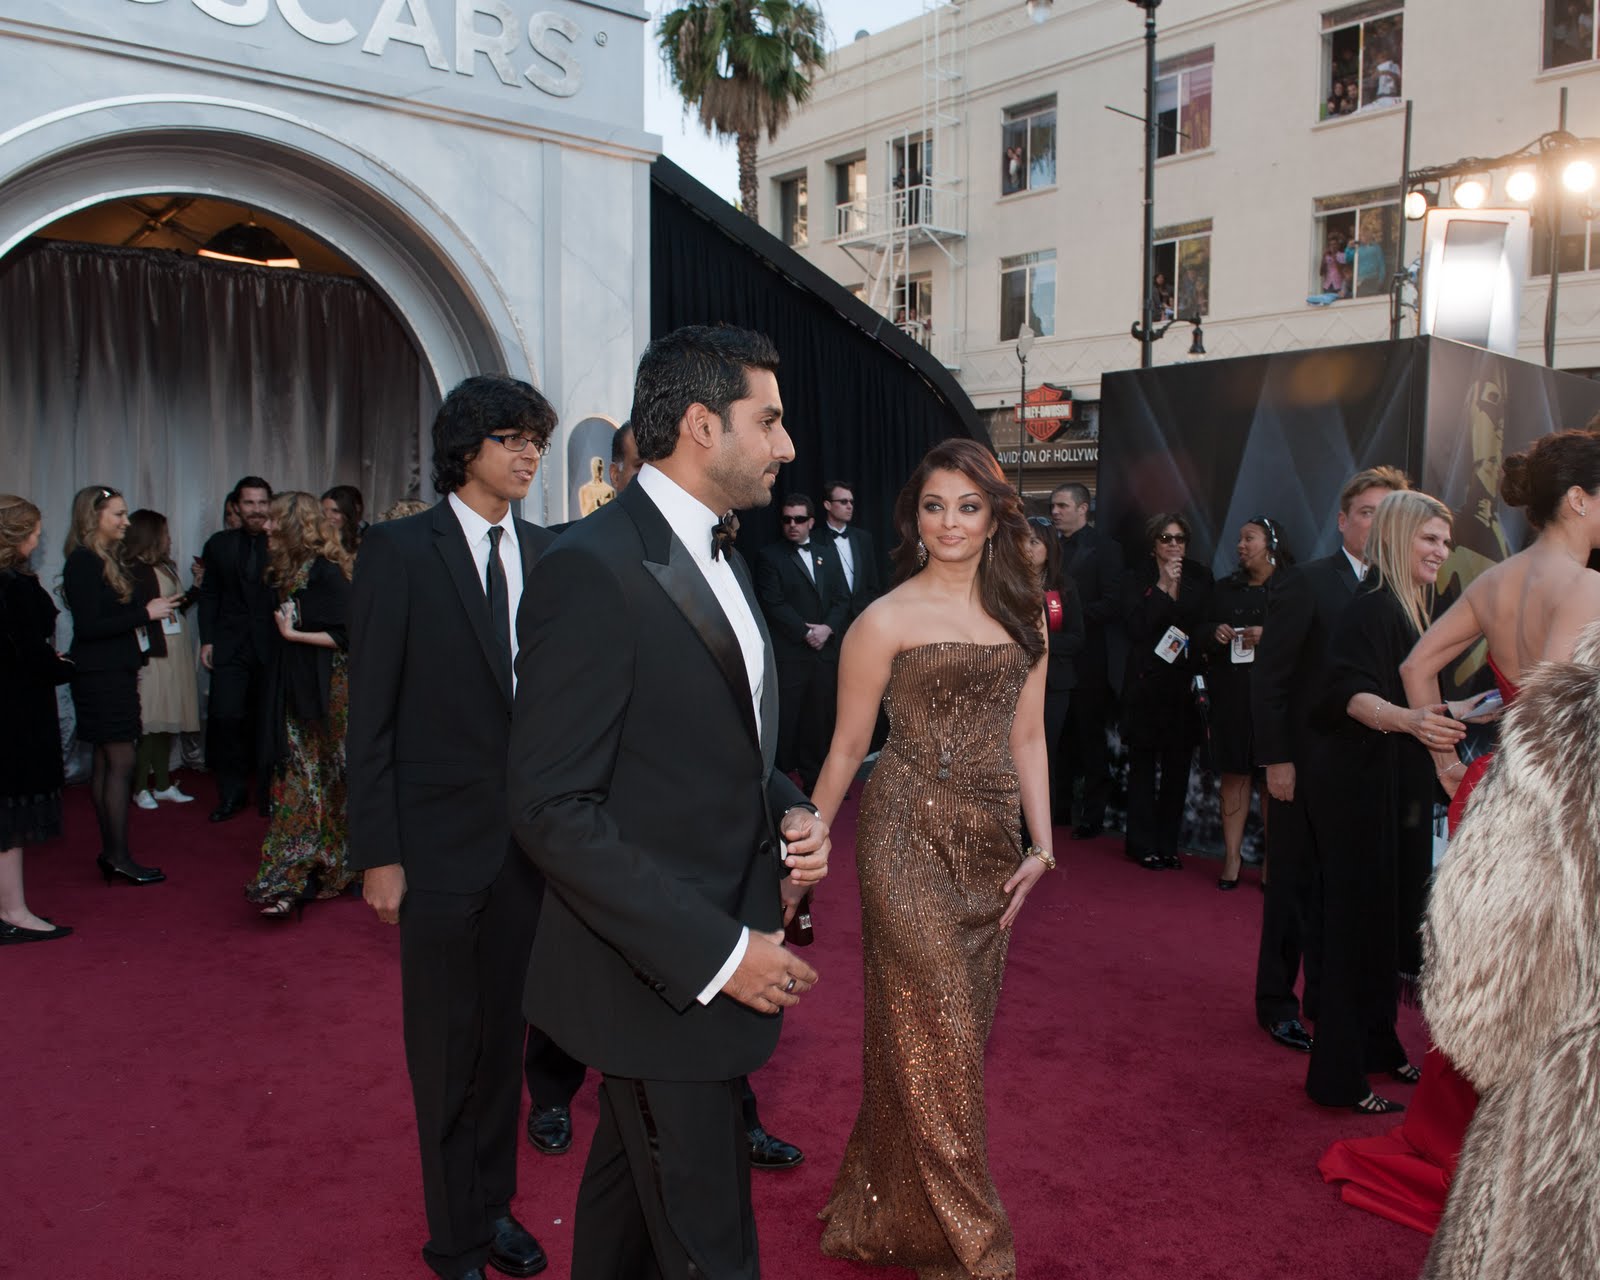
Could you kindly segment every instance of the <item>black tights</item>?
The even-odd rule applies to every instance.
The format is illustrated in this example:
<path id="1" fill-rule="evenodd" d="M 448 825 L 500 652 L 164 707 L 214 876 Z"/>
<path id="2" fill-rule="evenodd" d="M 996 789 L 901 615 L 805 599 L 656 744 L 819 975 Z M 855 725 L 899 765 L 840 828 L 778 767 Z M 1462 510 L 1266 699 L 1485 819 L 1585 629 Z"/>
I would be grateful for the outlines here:
<path id="1" fill-rule="evenodd" d="M 130 859 L 127 844 L 127 828 L 134 769 L 135 745 L 131 742 L 97 743 L 94 748 L 91 782 L 91 794 L 102 840 L 102 856 L 113 863 Z"/>

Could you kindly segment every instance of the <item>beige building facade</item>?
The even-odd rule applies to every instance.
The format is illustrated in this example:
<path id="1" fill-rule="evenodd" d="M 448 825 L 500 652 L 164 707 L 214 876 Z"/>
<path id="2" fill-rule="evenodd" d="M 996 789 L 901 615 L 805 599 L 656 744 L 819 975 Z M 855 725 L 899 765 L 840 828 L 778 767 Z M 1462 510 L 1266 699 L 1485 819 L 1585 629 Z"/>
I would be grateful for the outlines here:
<path id="1" fill-rule="evenodd" d="M 931 1 L 923 18 L 840 45 L 809 102 L 760 156 L 763 224 L 924 343 L 954 370 L 990 424 L 1003 459 L 1014 465 L 1020 372 L 1015 339 L 1024 320 L 1037 335 L 1027 363 L 1028 385 L 1071 390 L 1078 421 L 1047 444 L 1030 443 L 1028 489 L 1091 469 L 1093 417 L 1102 373 L 1137 366 L 1141 290 L 1145 10 L 1128 0 L 1054 0 L 1044 21 L 1033 22 L 1022 0 Z M 1515 151 L 1557 127 L 1561 88 L 1570 90 L 1568 131 L 1581 137 L 1600 134 L 1596 0 L 1169 0 L 1158 9 L 1157 298 L 1165 316 L 1200 317 L 1211 358 L 1380 340 L 1390 336 L 1390 285 L 1397 266 L 1417 259 L 1422 232 L 1401 214 L 1405 100 L 1414 102 L 1411 170 Z M 1555 364 L 1576 369 L 1600 368 L 1600 232 L 1588 196 L 1565 199 Z M 1522 308 L 1520 355 L 1542 362 L 1550 238 L 1537 230 Z M 1180 322 L 1153 349 L 1157 364 L 1191 359 L 1192 327 Z M 1507 205 L 1507 169 L 1489 173 L 1489 206 Z M 1415 310 L 1404 311 L 1401 334 L 1415 333 Z M 1455 184 L 1444 181 L 1438 201 L 1451 205 Z"/>

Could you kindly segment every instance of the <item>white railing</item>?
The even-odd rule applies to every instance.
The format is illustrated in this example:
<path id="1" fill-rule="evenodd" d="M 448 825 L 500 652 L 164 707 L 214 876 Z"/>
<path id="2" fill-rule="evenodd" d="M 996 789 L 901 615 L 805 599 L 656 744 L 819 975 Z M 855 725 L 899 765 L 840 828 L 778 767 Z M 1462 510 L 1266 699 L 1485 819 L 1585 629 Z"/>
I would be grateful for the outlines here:
<path id="1" fill-rule="evenodd" d="M 877 238 L 905 229 L 925 229 L 936 233 L 960 235 L 965 234 L 960 192 L 926 182 L 836 206 L 835 239 L 843 240 Z"/>

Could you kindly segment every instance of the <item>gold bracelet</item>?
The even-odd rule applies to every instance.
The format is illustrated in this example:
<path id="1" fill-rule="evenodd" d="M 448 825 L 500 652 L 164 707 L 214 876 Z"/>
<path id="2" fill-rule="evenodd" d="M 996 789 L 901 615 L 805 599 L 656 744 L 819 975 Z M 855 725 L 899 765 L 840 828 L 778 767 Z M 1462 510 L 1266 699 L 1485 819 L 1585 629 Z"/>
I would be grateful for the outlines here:
<path id="1" fill-rule="evenodd" d="M 1040 860 L 1048 870 L 1055 870 L 1057 866 L 1056 858 L 1053 853 L 1036 845 L 1031 845 L 1025 850 L 1024 857 L 1034 857 Z"/>

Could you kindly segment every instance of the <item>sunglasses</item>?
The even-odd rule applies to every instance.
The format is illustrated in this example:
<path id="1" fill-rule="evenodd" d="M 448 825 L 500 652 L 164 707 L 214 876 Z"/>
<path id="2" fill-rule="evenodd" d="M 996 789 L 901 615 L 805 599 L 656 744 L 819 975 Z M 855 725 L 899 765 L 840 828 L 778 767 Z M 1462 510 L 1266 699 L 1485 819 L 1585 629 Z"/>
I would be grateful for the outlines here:
<path id="1" fill-rule="evenodd" d="M 97 509 L 105 503 L 113 498 L 121 496 L 119 491 L 111 488 L 102 487 L 97 492 L 94 502 L 94 507 Z"/>
<path id="2" fill-rule="evenodd" d="M 1158 541 L 1163 544 L 1167 545 L 1176 544 L 1186 544 L 1188 540 L 1187 535 L 1179 533 L 1176 534 L 1164 532 L 1158 535 Z"/>
<path id="3" fill-rule="evenodd" d="M 809 515 L 790 515 L 786 514 L 781 516 L 781 523 L 785 525 L 795 524 L 796 525 L 803 524 L 811 520 L 813 517 Z"/>

